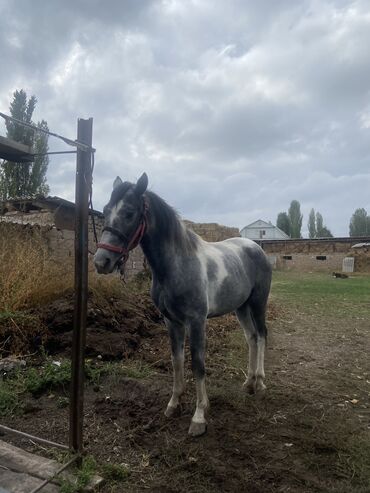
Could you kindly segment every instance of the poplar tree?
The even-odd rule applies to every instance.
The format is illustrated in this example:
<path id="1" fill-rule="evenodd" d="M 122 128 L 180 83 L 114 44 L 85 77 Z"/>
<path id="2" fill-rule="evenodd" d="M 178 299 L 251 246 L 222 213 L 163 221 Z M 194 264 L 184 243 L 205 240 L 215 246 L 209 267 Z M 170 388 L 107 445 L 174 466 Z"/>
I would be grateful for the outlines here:
<path id="1" fill-rule="evenodd" d="M 301 238 L 301 232 L 303 216 L 301 213 L 300 208 L 300 203 L 296 200 L 292 200 L 288 211 L 288 216 L 290 221 L 291 227 L 291 238 Z"/>
<path id="2" fill-rule="evenodd" d="M 318 211 L 316 214 L 316 237 L 319 238 L 324 238 L 333 237 L 333 236 L 329 229 L 324 225 L 323 217 Z"/>
<path id="3" fill-rule="evenodd" d="M 316 238 L 317 234 L 316 227 L 316 221 L 315 212 L 313 208 L 312 208 L 310 212 L 309 217 L 308 224 L 309 238 Z"/>
<path id="4" fill-rule="evenodd" d="M 45 196 L 49 192 L 49 188 L 46 182 L 46 176 L 49 160 L 47 155 L 39 156 L 35 157 L 34 161 L 30 163 L 20 163 L 7 161 L 3 161 L 0 165 L 0 200 L 4 200 L 18 198 L 31 198 L 37 196 Z M 46 134 L 34 131 L 9 120 L 6 120 L 7 137 L 15 141 L 33 147 L 34 154 L 45 154 L 48 150 L 48 137 Z M 28 100 L 25 90 L 21 89 L 14 92 L 12 101 L 10 105 L 10 115 L 14 118 L 26 123 L 33 124 L 32 117 L 36 106 L 37 100 L 35 96 L 31 96 Z M 37 123 L 38 127 L 48 131 L 47 122 L 43 120 Z"/>

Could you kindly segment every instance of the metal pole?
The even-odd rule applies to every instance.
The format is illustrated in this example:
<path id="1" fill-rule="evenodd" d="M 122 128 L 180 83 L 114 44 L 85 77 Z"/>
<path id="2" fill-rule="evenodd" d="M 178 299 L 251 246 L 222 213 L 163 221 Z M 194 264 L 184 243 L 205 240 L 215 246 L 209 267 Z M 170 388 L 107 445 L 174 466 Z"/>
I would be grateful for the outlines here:
<path id="1" fill-rule="evenodd" d="M 75 224 L 75 299 L 73 333 L 72 354 L 71 396 L 70 409 L 70 429 L 69 438 L 70 448 L 77 452 L 82 454 L 83 444 L 83 409 L 84 387 L 84 359 L 86 335 L 86 321 L 88 290 L 88 222 L 89 194 L 92 177 L 91 156 L 91 150 L 78 148 L 77 153 L 76 178 L 76 196 L 75 203 L 76 207 Z M 93 118 L 87 120 L 79 119 L 77 137 L 78 141 L 83 143 L 90 147 L 92 143 L 92 130 Z"/>
<path id="2" fill-rule="evenodd" d="M 20 437 L 26 438 L 30 440 L 45 444 L 46 445 L 62 449 L 68 450 L 69 448 L 67 445 L 61 444 L 48 440 L 39 437 L 13 429 L 3 425 L 0 425 L 0 431 L 17 436 L 22 436 Z"/>

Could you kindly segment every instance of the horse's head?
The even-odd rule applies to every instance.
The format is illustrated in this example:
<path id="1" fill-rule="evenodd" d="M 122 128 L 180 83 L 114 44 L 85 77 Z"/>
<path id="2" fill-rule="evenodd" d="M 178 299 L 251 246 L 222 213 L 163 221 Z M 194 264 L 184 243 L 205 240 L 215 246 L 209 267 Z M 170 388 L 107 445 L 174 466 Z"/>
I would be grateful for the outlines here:
<path id="1" fill-rule="evenodd" d="M 98 273 L 105 274 L 109 274 L 123 261 L 127 260 L 128 252 L 136 246 L 140 241 L 145 231 L 146 225 L 146 202 L 143 195 L 147 188 L 148 180 L 146 173 L 143 174 L 135 184 L 124 182 L 117 176 L 113 184 L 113 189 L 110 200 L 104 208 L 104 226 L 102 236 L 98 248 L 94 257 L 94 263 Z"/>

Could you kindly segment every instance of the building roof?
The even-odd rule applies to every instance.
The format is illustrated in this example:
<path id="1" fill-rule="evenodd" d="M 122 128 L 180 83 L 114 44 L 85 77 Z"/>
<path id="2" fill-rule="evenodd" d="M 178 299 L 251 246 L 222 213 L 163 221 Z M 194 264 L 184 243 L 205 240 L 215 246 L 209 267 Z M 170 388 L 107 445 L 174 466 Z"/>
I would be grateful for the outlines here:
<path id="1" fill-rule="evenodd" d="M 247 225 L 243 228 L 242 229 L 250 228 L 254 227 L 258 228 L 259 227 L 273 228 L 275 227 L 271 222 L 267 222 L 263 220 L 259 219 Z"/>
<path id="2" fill-rule="evenodd" d="M 254 229 L 254 228 L 258 229 L 262 228 L 267 229 L 274 229 L 279 231 L 283 237 L 287 238 L 288 239 L 290 238 L 286 233 L 276 226 L 269 222 L 263 221 L 265 220 L 258 219 L 241 229 L 241 231 L 248 228 Z"/>
<path id="3" fill-rule="evenodd" d="M 11 199 L 4 201 L 0 201 L 0 214 L 12 211 L 17 211 L 25 213 L 36 210 L 48 209 L 53 210 L 57 209 L 59 207 L 65 207 L 69 209 L 75 209 L 75 203 L 67 200 L 60 197 L 55 196 L 51 197 L 46 197 L 38 196 L 40 197 L 29 198 L 25 198 Z M 103 213 L 99 211 L 95 210 L 91 211 L 90 209 L 89 214 L 93 213 L 94 215 L 103 217 Z"/>
<path id="4" fill-rule="evenodd" d="M 34 161 L 34 155 L 32 154 L 31 147 L 25 145 L 7 138 L 0 136 L 0 158 L 10 161 L 17 162 L 30 162 Z"/>
<path id="5" fill-rule="evenodd" d="M 361 242 L 363 243 L 358 243 L 352 246 L 352 248 L 361 248 L 370 247 L 370 242 Z"/>

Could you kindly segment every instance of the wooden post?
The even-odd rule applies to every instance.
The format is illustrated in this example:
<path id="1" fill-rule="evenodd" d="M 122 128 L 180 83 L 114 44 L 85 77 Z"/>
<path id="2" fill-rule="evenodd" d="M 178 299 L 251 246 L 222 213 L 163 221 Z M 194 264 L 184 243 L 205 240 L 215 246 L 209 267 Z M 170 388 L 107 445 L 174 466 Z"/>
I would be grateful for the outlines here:
<path id="1" fill-rule="evenodd" d="M 89 195 L 92 177 L 92 155 L 91 150 L 82 150 L 78 147 L 77 154 L 76 174 L 75 223 L 75 301 L 73 331 L 72 354 L 71 396 L 70 409 L 70 429 L 69 438 L 70 448 L 79 453 L 83 452 L 83 410 L 84 388 L 84 366 L 88 289 L 88 225 Z M 92 132 L 93 118 L 87 120 L 79 119 L 78 124 L 77 140 L 91 147 L 92 143 Z"/>

